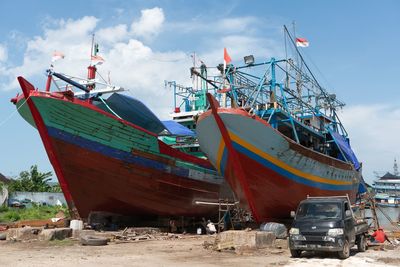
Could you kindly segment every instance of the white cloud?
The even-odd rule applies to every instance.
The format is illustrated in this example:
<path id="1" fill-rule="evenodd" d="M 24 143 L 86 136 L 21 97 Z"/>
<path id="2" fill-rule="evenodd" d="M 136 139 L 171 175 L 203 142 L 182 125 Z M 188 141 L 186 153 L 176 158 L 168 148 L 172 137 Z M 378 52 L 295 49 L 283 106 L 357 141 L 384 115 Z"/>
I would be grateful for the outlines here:
<path id="1" fill-rule="evenodd" d="M 260 20 L 255 17 L 248 16 L 246 17 L 241 17 L 227 18 L 216 20 L 208 20 L 202 17 L 195 17 L 188 21 L 176 21 L 167 23 L 166 26 L 172 31 L 177 31 L 183 33 L 191 33 L 195 32 L 198 34 L 210 33 L 222 35 L 222 36 L 232 34 L 245 32 L 246 34 L 253 33 L 255 30 L 260 28 Z"/>
<path id="2" fill-rule="evenodd" d="M 250 17 L 243 17 L 227 18 L 217 21 L 215 30 L 219 31 L 220 32 L 230 33 L 234 32 L 236 33 L 251 30 L 252 26 L 257 24 L 257 18 L 248 16 Z"/>
<path id="3" fill-rule="evenodd" d="M 16 77 L 22 75 L 27 78 L 32 78 L 44 73 L 46 68 L 49 66 L 52 54 L 55 50 L 62 51 L 66 56 L 65 60 L 57 64 L 61 67 L 64 67 L 74 75 L 82 74 L 84 72 L 78 72 L 76 67 L 79 62 L 90 61 L 88 56 L 90 49 L 90 35 L 94 32 L 98 19 L 94 17 L 84 17 L 77 20 L 62 20 L 56 21 L 57 28 L 45 29 L 43 36 L 36 36 L 27 41 L 27 45 L 22 64 L 18 66 L 11 67 L 3 71 L 0 75 L 0 88 L 11 89 L 18 88 Z"/>
<path id="4" fill-rule="evenodd" d="M 22 75 L 40 88 L 45 82 L 45 69 L 49 66 L 52 54 L 54 50 L 62 51 L 65 55 L 65 59 L 56 62 L 55 71 L 81 77 L 86 77 L 86 68 L 89 63 L 89 55 L 91 44 L 91 33 L 96 32 L 96 39 L 100 44 L 100 55 L 105 59 L 105 63 L 98 68 L 104 78 L 109 74 L 112 83 L 130 90 L 129 93 L 142 101 L 161 117 L 166 118 L 168 113 L 172 110 L 172 91 L 164 89 L 164 80 L 174 80 L 186 86 L 191 86 L 189 68 L 193 65 L 187 52 L 177 49 L 169 51 L 156 51 L 138 39 L 139 37 L 148 38 L 154 36 L 163 30 L 164 15 L 162 9 L 156 8 L 143 10 L 141 18 L 131 23 L 133 28 L 129 29 L 129 24 L 109 24 L 105 27 L 98 27 L 99 18 L 88 16 L 75 20 L 70 19 L 66 20 L 50 21 L 44 29 L 43 34 L 27 40 L 23 63 L 7 69 L 0 65 L 0 88 L 15 89 L 19 88 L 15 77 Z M 266 39 L 248 36 L 244 34 L 220 34 L 214 38 L 216 42 L 209 42 L 205 45 L 201 45 L 202 52 L 200 57 L 210 67 L 222 62 L 223 46 L 227 46 L 234 61 L 241 62 L 244 55 L 255 53 L 264 59 L 275 51 L 278 45 Z M 241 19 L 237 18 L 230 21 L 226 18 L 221 25 L 237 25 Z M 246 26 L 254 22 L 251 18 L 245 18 Z M 214 34 L 205 32 L 202 38 L 209 39 L 209 34 Z"/>
<path id="5" fill-rule="evenodd" d="M 0 44 L 0 62 L 4 62 L 7 61 L 8 55 L 7 50 L 5 46 Z"/>
<path id="6" fill-rule="evenodd" d="M 375 104 L 373 105 L 359 105 L 346 107 L 343 111 L 341 115 L 342 120 L 349 134 L 352 146 L 361 162 L 363 162 L 363 168 L 364 178 L 370 182 L 374 179 L 374 171 L 381 173 L 387 171 L 392 171 L 393 163 L 394 158 L 400 159 L 400 144 L 398 134 L 400 131 L 400 106 L 393 106 L 386 104 Z"/>
<path id="7" fill-rule="evenodd" d="M 128 37 L 127 25 L 123 24 L 122 24 L 115 26 L 101 29 L 96 32 L 96 38 L 100 43 L 104 42 L 111 43 L 115 43 L 119 41 L 123 40 Z"/>
<path id="8" fill-rule="evenodd" d="M 105 62 L 98 70 L 105 78 L 110 70 L 111 81 L 115 84 L 130 90 L 129 93 L 141 100 L 164 118 L 168 117 L 168 113 L 172 110 L 172 92 L 164 89 L 164 80 L 176 80 L 185 84 L 190 82 L 189 75 L 190 57 L 181 51 L 168 51 L 164 52 L 154 51 L 140 41 L 132 38 L 127 32 L 128 26 L 123 24 L 96 29 L 99 19 L 92 17 L 84 17 L 77 20 L 60 20 L 51 28 L 44 29 L 43 35 L 34 37 L 27 41 L 27 47 L 24 54 L 23 62 L 19 65 L 7 69 L 0 65 L 0 88 L 7 89 L 15 89 L 20 88 L 15 78 L 20 75 L 35 83 L 36 86 L 41 87 L 45 80 L 45 69 L 49 66 L 52 54 L 54 50 L 62 51 L 65 55 L 65 59 L 55 62 L 55 71 L 85 78 L 90 58 L 91 34 L 96 31 L 100 46 L 100 55 L 105 58 Z M 146 21 L 153 11 L 145 10 L 142 19 L 144 27 L 148 29 L 148 33 L 155 33 L 154 28 L 146 27 Z M 160 8 L 155 13 L 162 12 Z M 105 41 L 106 45 L 102 45 Z"/>
<path id="9" fill-rule="evenodd" d="M 156 8 L 142 10 L 140 19 L 138 21 L 134 21 L 131 26 L 131 32 L 135 35 L 147 39 L 157 35 L 160 31 L 164 21 L 165 17 L 162 9 L 158 7 L 154 7 Z"/>

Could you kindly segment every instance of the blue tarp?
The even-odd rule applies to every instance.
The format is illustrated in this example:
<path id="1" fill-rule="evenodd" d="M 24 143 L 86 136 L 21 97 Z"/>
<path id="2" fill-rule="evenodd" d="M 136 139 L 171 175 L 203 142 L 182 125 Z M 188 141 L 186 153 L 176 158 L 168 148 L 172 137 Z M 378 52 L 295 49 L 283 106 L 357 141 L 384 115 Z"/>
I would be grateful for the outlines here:
<path id="1" fill-rule="evenodd" d="M 354 166 L 357 171 L 360 167 L 360 164 L 356 156 L 350 146 L 349 142 L 341 135 L 337 132 L 331 131 L 330 132 L 335 142 L 340 149 L 343 153 L 347 160 L 348 161 L 350 161 Z"/>
<path id="2" fill-rule="evenodd" d="M 362 194 L 368 191 L 367 190 L 366 184 L 362 176 L 361 179 L 358 189 L 358 194 Z"/>
<path id="3" fill-rule="evenodd" d="M 360 169 L 361 165 L 353 151 L 350 146 L 348 139 L 346 139 L 341 135 L 337 132 L 332 131 L 328 131 L 332 134 L 333 139 L 337 145 L 343 153 L 347 160 L 353 163 L 354 167 L 356 170 Z M 358 194 L 363 194 L 368 191 L 363 177 L 361 175 L 361 179 L 359 184 L 358 185 Z"/>
<path id="4" fill-rule="evenodd" d="M 335 142 L 340 149 L 343 153 L 347 160 L 351 162 L 354 166 L 357 171 L 361 166 L 355 154 L 351 148 L 348 139 L 346 139 L 341 135 L 337 132 L 331 131 L 330 132 Z M 362 176 L 358 187 L 358 194 L 362 194 L 366 192 L 367 192 L 367 190 L 365 182 L 363 178 Z"/>
<path id="5" fill-rule="evenodd" d="M 190 136 L 195 136 L 195 133 L 186 127 L 176 122 L 176 121 L 169 120 L 167 121 L 162 121 L 162 122 L 167 130 L 173 135 Z"/>
<path id="6" fill-rule="evenodd" d="M 110 108 L 119 116 L 123 119 L 141 127 L 147 130 L 156 134 L 160 134 L 162 132 L 166 129 L 163 123 L 159 120 L 155 114 L 140 101 L 132 97 L 122 94 L 114 93 L 105 101 Z M 108 108 L 102 103 L 97 106 L 108 112 L 110 112 Z"/>
<path id="7" fill-rule="evenodd" d="M 194 132 L 182 125 L 174 121 L 160 121 L 155 114 L 140 101 L 132 97 L 122 94 L 114 93 L 105 101 L 108 106 L 108 108 L 102 103 L 96 105 L 105 111 L 110 112 L 109 107 L 113 112 L 114 112 L 123 119 L 141 127 L 147 130 L 156 134 L 176 135 L 187 136 L 195 136 Z"/>

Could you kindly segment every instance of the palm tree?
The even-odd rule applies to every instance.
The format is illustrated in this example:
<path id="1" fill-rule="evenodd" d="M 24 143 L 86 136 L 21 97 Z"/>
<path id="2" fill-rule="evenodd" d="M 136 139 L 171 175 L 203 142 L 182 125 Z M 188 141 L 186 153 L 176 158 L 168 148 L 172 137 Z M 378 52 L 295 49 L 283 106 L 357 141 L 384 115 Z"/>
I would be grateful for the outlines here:
<path id="1" fill-rule="evenodd" d="M 51 190 L 51 186 L 47 183 L 51 180 L 52 173 L 50 172 L 42 173 L 38 171 L 37 166 L 38 165 L 34 165 L 30 167 L 30 171 L 24 171 L 20 173 L 19 177 L 11 182 L 9 186 L 9 190 L 13 192 L 17 191 L 32 192 L 48 192 Z"/>

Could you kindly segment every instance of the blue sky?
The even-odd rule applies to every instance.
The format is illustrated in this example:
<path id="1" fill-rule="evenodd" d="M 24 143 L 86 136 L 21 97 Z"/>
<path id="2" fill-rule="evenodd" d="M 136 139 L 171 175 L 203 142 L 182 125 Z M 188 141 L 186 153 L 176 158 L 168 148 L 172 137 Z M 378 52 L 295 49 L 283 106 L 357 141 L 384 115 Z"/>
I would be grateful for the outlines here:
<path id="1" fill-rule="evenodd" d="M 399 64 L 400 58 L 399 49 L 400 1 L 305 1 L 129 1 L 15 1 L 0 1 L 0 147 L 1 151 L 0 172 L 8 176 L 14 176 L 36 163 L 42 171 L 52 170 L 37 132 L 18 115 L 9 100 L 20 91 L 16 82 L 16 76 L 23 75 L 37 86 L 43 88 L 45 81 L 44 73 L 50 62 L 52 51 L 61 49 L 66 55 L 65 60 L 55 66 L 61 72 L 84 75 L 88 60 L 91 34 L 95 33 L 101 46 L 100 51 L 106 60 L 99 71 L 111 76 L 114 83 L 130 89 L 129 93 L 141 99 L 161 117 L 165 118 L 172 107 L 172 92 L 164 88 L 163 80 L 176 80 L 181 83 L 190 85 L 189 70 L 191 63 L 190 55 L 193 51 L 211 67 L 222 60 L 223 46 L 227 48 L 234 62 L 240 62 L 245 55 L 254 54 L 259 60 L 283 55 L 282 25 L 296 23 L 297 35 L 308 39 L 311 45 L 303 51 L 321 82 L 347 104 L 341 115 L 350 136 L 354 150 L 363 163 L 365 180 L 370 181 L 374 178 L 374 171 L 382 172 L 392 169 L 394 157 L 400 160 L 400 142 L 397 136 L 400 131 L 400 114 L 399 91 L 396 80 L 400 72 Z"/>

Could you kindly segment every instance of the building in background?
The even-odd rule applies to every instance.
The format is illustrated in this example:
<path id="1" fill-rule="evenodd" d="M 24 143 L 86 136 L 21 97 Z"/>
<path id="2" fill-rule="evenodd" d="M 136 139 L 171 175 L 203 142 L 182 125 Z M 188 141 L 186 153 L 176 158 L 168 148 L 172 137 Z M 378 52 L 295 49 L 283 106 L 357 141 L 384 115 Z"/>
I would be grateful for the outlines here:
<path id="1" fill-rule="evenodd" d="M 22 205 L 27 206 L 31 205 L 31 203 L 39 204 L 40 205 L 59 206 L 66 205 L 66 201 L 64 197 L 63 193 L 46 192 L 12 192 L 9 196 L 9 205 L 11 206 L 15 206 Z"/>
<path id="2" fill-rule="evenodd" d="M 373 187 L 375 195 L 376 204 L 382 206 L 398 207 L 400 204 L 400 178 L 396 159 L 394 159 L 393 174 L 388 172 L 373 183 Z"/>

